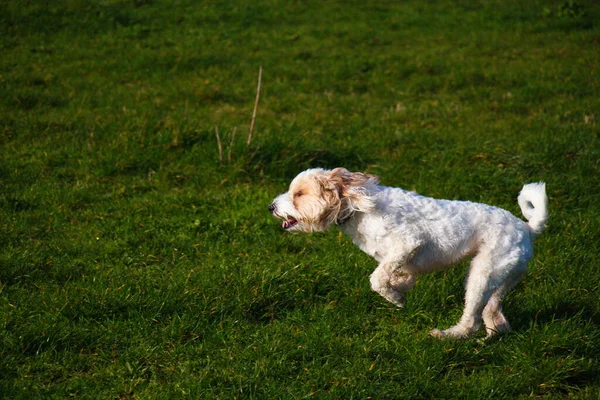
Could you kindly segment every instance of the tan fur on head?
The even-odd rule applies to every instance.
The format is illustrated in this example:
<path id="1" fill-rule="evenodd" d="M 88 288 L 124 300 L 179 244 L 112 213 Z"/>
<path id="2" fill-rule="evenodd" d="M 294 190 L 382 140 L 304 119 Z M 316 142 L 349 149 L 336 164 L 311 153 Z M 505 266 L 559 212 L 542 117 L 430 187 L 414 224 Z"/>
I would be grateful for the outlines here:
<path id="1" fill-rule="evenodd" d="M 368 174 L 351 172 L 344 168 L 336 168 L 328 173 L 323 181 L 323 197 L 327 200 L 329 207 L 329 212 L 323 216 L 329 225 L 345 220 L 357 211 L 362 212 L 368 212 L 375 206 L 374 201 L 368 193 L 367 188 L 372 185 L 376 185 L 379 181 L 378 176 Z"/>
<path id="2" fill-rule="evenodd" d="M 274 214 L 279 217 L 285 219 L 283 226 L 290 231 L 301 231 L 305 232 L 324 231 L 334 224 L 338 224 L 351 217 L 354 212 L 367 212 L 375 206 L 369 190 L 372 186 L 376 186 L 379 180 L 377 176 L 360 173 L 353 173 L 343 168 L 337 168 L 333 170 L 317 169 L 306 170 L 297 176 L 292 182 L 288 191 L 277 198 L 272 205 Z"/>

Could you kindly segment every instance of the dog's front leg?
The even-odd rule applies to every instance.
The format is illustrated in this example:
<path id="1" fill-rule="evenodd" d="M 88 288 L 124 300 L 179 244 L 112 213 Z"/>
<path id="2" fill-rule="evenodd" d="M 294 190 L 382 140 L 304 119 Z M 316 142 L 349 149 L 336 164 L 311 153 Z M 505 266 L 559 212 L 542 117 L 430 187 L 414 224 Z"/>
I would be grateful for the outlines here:
<path id="1" fill-rule="evenodd" d="M 403 307 L 406 302 L 404 293 L 412 289 L 415 283 L 415 276 L 402 270 L 397 263 L 381 263 L 372 274 L 370 278 L 371 288 L 387 300 L 399 307 Z"/>

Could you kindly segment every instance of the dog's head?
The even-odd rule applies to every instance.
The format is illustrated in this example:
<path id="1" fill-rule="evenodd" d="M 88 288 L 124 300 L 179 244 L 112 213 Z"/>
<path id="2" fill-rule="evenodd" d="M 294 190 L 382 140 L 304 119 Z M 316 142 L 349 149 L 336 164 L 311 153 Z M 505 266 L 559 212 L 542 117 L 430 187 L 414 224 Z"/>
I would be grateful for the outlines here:
<path id="1" fill-rule="evenodd" d="M 341 223 L 350 217 L 356 212 L 367 212 L 374 208 L 373 187 L 377 185 L 379 178 L 373 175 L 358 173 L 353 173 L 343 168 L 337 168 L 333 170 L 326 170 L 318 168 L 304 171 L 297 175 L 291 183 L 288 191 L 276 197 L 269 209 L 275 217 L 283 219 L 282 227 L 288 231 L 307 232 L 324 231 L 333 225 Z"/>

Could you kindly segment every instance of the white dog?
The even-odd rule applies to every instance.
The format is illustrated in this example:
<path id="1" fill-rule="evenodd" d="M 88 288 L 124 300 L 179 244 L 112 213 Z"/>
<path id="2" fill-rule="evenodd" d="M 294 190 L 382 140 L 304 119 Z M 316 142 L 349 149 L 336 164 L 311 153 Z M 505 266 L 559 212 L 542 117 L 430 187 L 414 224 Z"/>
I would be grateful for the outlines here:
<path id="1" fill-rule="evenodd" d="M 526 271 L 526 266 L 533 254 L 533 240 L 544 230 L 548 214 L 544 182 L 525 185 L 519 195 L 518 202 L 528 224 L 507 211 L 488 205 L 463 201 L 439 200 L 422 196 L 402 189 L 380 186 L 378 177 L 361 173 L 353 173 L 341 167 L 333 170 L 309 169 L 299 174 L 290 184 L 289 191 L 278 196 L 268 208 L 275 216 L 284 220 L 282 226 L 285 230 L 306 232 L 323 231 L 336 224 L 359 248 L 380 262 L 370 277 L 371 287 L 388 301 L 400 307 L 405 304 L 404 294 L 414 286 L 416 274 L 447 267 L 468 256 L 473 256 L 466 283 L 465 308 L 459 324 L 445 330 L 432 329 L 430 335 L 440 338 L 465 338 L 475 333 L 480 327 L 483 320 L 488 337 L 511 328 L 501 310 L 501 298 L 515 286 Z"/>

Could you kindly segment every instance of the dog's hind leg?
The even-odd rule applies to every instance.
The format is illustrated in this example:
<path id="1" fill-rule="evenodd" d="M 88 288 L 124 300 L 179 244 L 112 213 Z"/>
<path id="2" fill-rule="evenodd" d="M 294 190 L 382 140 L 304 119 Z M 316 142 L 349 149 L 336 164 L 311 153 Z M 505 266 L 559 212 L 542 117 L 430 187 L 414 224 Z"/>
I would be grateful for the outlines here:
<path id="1" fill-rule="evenodd" d="M 497 251 L 495 256 L 491 256 L 492 252 L 484 252 L 479 253 L 472 261 L 466 285 L 465 306 L 460 322 L 456 325 L 443 331 L 435 329 L 430 332 L 432 336 L 440 338 L 465 338 L 475 333 L 480 328 L 483 320 L 486 327 L 487 337 L 510 329 L 508 322 L 502 313 L 501 306 L 502 297 L 517 284 L 525 272 L 527 263 L 530 257 L 529 253 L 524 253 L 517 258 L 506 258 L 501 262 Z M 510 255 L 510 252 L 503 251 L 502 255 Z"/>
<path id="2" fill-rule="evenodd" d="M 468 337 L 475 333 L 481 327 L 483 311 L 495 289 L 492 284 L 492 276 L 493 270 L 489 264 L 489 257 L 485 256 L 480 253 L 472 261 L 466 285 L 465 302 L 465 306 L 462 317 L 457 325 L 442 331 L 438 329 L 433 329 L 430 333 L 433 337 L 457 339 Z"/>
<path id="3" fill-rule="evenodd" d="M 512 289 L 517 284 L 524 274 L 526 270 L 524 264 L 520 264 L 515 268 L 513 269 L 512 273 L 505 281 L 492 295 L 482 314 L 485 327 L 487 334 L 486 338 L 489 338 L 497 334 L 511 330 L 510 329 L 510 325 L 502 312 L 502 297 Z"/>
<path id="4" fill-rule="evenodd" d="M 502 312 L 502 307 L 501 303 L 502 299 L 498 290 L 492 294 L 482 313 L 484 323 L 487 334 L 486 338 L 489 338 L 497 334 L 510 330 L 510 326 Z"/>

